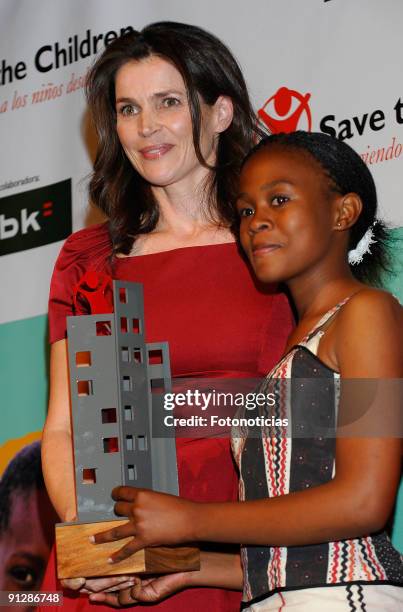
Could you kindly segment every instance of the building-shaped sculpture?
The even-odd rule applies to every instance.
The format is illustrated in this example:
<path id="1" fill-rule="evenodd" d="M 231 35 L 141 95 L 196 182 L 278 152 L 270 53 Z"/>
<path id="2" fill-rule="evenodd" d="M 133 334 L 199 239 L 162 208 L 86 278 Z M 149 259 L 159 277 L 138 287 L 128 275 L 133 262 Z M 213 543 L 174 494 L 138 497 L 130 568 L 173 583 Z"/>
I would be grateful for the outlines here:
<path id="1" fill-rule="evenodd" d="M 175 442 L 174 438 L 152 438 L 152 419 L 163 418 L 163 393 L 170 390 L 171 383 L 168 346 L 166 342 L 146 344 L 142 284 L 113 281 L 114 313 L 68 317 L 68 339 L 77 505 L 79 523 L 114 519 L 112 489 L 121 484 L 147 488 L 178 495 L 178 487 Z"/>

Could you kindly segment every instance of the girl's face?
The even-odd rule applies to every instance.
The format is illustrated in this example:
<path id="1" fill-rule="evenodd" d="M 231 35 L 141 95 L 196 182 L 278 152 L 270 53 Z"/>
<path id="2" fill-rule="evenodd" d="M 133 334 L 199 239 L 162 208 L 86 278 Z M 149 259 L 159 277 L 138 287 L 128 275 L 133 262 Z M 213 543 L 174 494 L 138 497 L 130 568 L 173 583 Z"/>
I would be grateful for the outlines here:
<path id="1" fill-rule="evenodd" d="M 337 214 L 335 205 L 341 196 L 330 189 L 330 182 L 320 165 L 307 153 L 274 145 L 260 150 L 248 160 L 241 173 L 237 207 L 240 217 L 240 236 L 242 245 L 252 265 L 259 280 L 266 282 L 284 282 L 289 281 L 310 269 L 320 268 L 326 255 L 331 251 Z"/>

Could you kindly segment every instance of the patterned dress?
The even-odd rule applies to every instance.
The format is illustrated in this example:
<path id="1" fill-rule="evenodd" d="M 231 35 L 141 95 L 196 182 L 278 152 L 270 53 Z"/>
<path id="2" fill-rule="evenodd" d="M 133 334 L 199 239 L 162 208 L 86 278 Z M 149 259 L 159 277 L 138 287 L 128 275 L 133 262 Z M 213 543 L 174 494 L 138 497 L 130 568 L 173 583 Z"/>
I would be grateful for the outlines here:
<path id="1" fill-rule="evenodd" d="M 318 345 L 326 327 L 348 298 L 324 315 L 315 328 L 276 365 L 265 379 L 258 392 L 276 394 L 275 417 L 288 419 L 288 429 L 279 427 L 274 431 L 257 430 L 234 433 L 232 444 L 234 455 L 240 470 L 240 500 L 253 500 L 275 497 L 321 485 L 331 480 L 335 474 L 335 432 L 339 400 L 339 374 L 328 367 L 317 357 Z M 244 575 L 244 601 L 250 605 L 250 610 L 282 610 L 288 607 L 304 610 L 325 610 L 403 610 L 403 580 L 403 564 L 400 555 L 393 547 L 386 533 L 382 532 L 362 537 L 312 545 L 284 547 L 272 546 L 243 546 L 241 552 Z M 366 598 L 382 597 L 375 608 L 367 607 Z M 392 607 L 388 608 L 387 599 L 392 592 Z M 266 407 L 257 411 L 262 417 L 262 409 L 268 415 Z"/>

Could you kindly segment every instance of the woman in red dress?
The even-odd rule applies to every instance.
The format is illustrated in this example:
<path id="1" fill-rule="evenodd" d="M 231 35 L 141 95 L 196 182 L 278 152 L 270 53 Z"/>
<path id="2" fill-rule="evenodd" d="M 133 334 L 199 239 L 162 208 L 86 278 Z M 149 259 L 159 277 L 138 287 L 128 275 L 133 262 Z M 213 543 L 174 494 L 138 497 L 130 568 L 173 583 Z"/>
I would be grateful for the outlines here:
<path id="1" fill-rule="evenodd" d="M 86 311 L 74 307 L 73 290 L 85 274 L 96 272 L 143 283 L 148 342 L 169 340 L 172 376 L 237 377 L 256 377 L 269 370 L 281 354 L 292 324 L 290 310 L 285 296 L 256 284 L 238 251 L 232 230 L 236 222 L 231 204 L 234 200 L 239 163 L 259 133 L 241 72 L 229 50 L 215 37 L 197 27 L 168 22 L 155 24 L 117 39 L 105 51 L 89 73 L 88 96 L 100 142 L 90 189 L 91 198 L 109 217 L 108 223 L 79 231 L 67 239 L 55 267 L 50 294 L 51 385 L 49 411 L 43 435 L 43 468 L 49 494 L 62 521 L 74 520 L 76 514 L 74 488 L 65 332 L 67 315 Z M 237 479 L 228 439 L 177 439 L 177 449 L 180 495 L 195 501 L 221 501 L 237 499 Z M 227 611 L 239 608 L 240 593 L 218 589 L 190 589 L 154 606 L 160 611 Z M 77 592 L 65 591 L 64 608 L 80 610 L 92 606 L 90 595 L 100 591 L 125 588 L 132 578 L 83 579 L 66 583 Z M 53 555 L 42 588 L 48 590 L 57 590 Z"/>

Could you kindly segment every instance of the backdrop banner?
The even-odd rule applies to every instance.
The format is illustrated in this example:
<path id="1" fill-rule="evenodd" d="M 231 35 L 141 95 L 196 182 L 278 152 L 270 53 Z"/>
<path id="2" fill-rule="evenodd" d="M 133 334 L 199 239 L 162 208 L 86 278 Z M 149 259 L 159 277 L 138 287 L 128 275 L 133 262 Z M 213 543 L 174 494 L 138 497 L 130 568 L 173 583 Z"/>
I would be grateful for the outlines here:
<path id="1" fill-rule="evenodd" d="M 63 242 L 71 232 L 100 221 L 103 217 L 88 203 L 87 186 L 95 151 L 95 139 L 83 93 L 86 74 L 97 55 L 120 34 L 158 20 L 184 21 L 208 29 L 231 47 L 244 72 L 259 120 L 274 132 L 300 129 L 321 131 L 352 145 L 372 171 L 378 188 L 381 216 L 389 223 L 397 240 L 394 255 L 394 274 L 385 278 L 385 286 L 402 300 L 403 294 L 403 208 L 400 201 L 403 190 L 403 88 L 401 76 L 401 25 L 403 21 L 403 3 L 393 0 L 381 3 L 376 0 L 271 0 L 248 2 L 241 0 L 205 0 L 199 3 L 180 0 L 114 0 L 68 0 L 1 0 L 0 9 L 0 272 L 2 283 L 0 310 L 0 378 L 2 417 L 0 432 L 0 475 L 18 450 L 39 438 L 46 414 L 48 373 L 47 304 L 50 279 L 54 263 Z M 394 544 L 403 551 L 403 488 L 395 515 Z"/>

